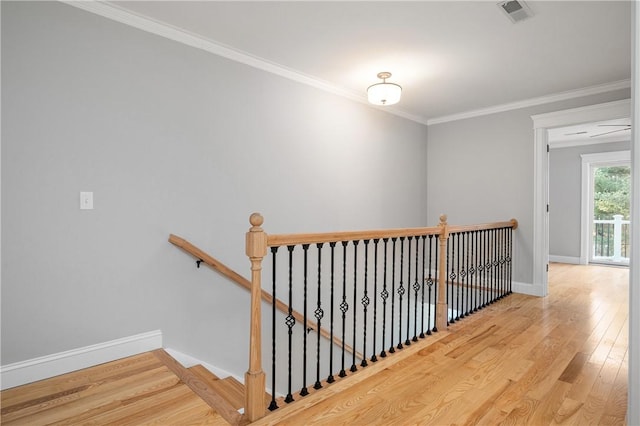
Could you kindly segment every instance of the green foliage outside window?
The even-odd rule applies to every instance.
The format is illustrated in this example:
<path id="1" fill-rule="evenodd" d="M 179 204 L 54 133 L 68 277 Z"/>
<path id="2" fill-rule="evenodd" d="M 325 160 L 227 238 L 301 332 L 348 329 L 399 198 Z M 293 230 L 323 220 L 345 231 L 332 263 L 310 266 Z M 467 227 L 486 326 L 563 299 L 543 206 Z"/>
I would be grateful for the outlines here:
<path id="1" fill-rule="evenodd" d="M 594 219 L 599 220 L 608 220 L 613 219 L 613 215 L 619 214 L 622 215 L 624 220 L 628 220 L 630 211 L 630 167 L 626 166 L 618 167 L 605 167 L 597 168 L 594 175 Z"/>

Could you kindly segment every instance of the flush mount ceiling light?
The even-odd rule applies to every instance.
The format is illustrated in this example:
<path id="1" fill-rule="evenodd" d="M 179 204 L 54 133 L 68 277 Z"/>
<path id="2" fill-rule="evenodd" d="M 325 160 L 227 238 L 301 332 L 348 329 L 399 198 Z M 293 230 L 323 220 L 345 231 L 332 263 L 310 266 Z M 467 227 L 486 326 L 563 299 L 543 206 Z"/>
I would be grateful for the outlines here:
<path id="1" fill-rule="evenodd" d="M 368 87 L 367 91 L 368 95 L 368 100 L 371 104 L 386 106 L 396 104 L 400 100 L 402 89 L 400 85 L 386 82 L 386 79 L 391 78 L 391 73 L 387 72 L 381 72 L 377 74 L 378 78 L 383 80 L 383 82 L 374 84 Z"/>

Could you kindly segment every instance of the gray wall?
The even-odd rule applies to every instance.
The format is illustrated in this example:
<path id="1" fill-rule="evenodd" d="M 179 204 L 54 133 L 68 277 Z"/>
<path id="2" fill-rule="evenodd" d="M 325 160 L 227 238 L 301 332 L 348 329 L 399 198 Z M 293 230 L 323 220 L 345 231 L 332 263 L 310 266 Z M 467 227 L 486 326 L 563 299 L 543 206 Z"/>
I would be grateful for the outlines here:
<path id="1" fill-rule="evenodd" d="M 533 212 L 534 168 L 534 139 L 532 115 L 629 98 L 629 89 L 614 92 L 504 112 L 429 126 L 427 158 L 427 189 L 428 197 L 427 222 L 435 223 L 441 213 L 447 214 L 449 224 L 478 223 L 516 218 L 520 224 L 514 235 L 514 265 L 513 278 L 516 283 L 533 284 Z"/>
<path id="2" fill-rule="evenodd" d="M 365 106 L 123 25 L 62 4 L 51 2 L 2 2 L 2 365 L 153 330 L 162 329 L 166 345 L 239 375 L 247 369 L 249 294 L 207 268 L 196 269 L 193 259 L 166 241 L 171 232 L 187 238 L 248 277 L 250 265 L 243 252 L 249 214 L 259 210 L 265 217 L 264 230 L 273 233 L 361 229 L 433 225 L 426 220 L 427 127 Z M 95 210 L 79 211 L 79 191 L 94 191 Z"/>
<path id="3" fill-rule="evenodd" d="M 581 200 L 582 184 L 581 180 L 582 168 L 582 154 L 586 154 L 630 150 L 630 142 L 610 143 L 551 149 L 549 161 L 549 199 L 550 203 L 549 226 L 549 255 L 574 258 L 579 262 L 581 241 Z"/>

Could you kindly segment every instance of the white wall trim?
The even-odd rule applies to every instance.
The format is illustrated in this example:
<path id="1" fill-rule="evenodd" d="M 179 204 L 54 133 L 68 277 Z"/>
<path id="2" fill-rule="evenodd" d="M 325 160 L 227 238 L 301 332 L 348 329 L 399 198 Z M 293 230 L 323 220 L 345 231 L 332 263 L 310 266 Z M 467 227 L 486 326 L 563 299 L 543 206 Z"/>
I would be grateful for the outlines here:
<path id="1" fill-rule="evenodd" d="M 622 99 L 624 100 L 615 101 L 575 108 L 534 115 L 531 116 L 534 122 L 534 128 L 550 128 L 568 126 L 568 125 L 602 121 L 619 118 L 625 118 L 630 117 L 631 99 Z"/>
<path id="2" fill-rule="evenodd" d="M 549 259 L 549 230 L 547 206 L 549 199 L 549 169 L 547 148 L 548 144 L 548 134 L 547 129 L 551 128 L 612 119 L 630 117 L 631 103 L 630 99 L 616 101 L 531 116 L 533 122 L 534 134 L 534 189 L 533 234 L 533 285 L 539 287 L 539 291 L 543 297 L 548 294 L 547 266 Z"/>
<path id="3" fill-rule="evenodd" d="M 628 370 L 627 425 L 640 425 L 640 312 L 638 308 L 640 304 L 640 250 L 631 250 L 630 267 L 629 306 L 629 331 Z M 632 59 L 631 64 L 632 87 L 631 96 L 633 100 L 631 117 L 632 127 L 631 147 L 632 155 L 632 194 L 631 221 L 635 226 L 640 223 L 640 133 L 638 129 L 640 122 L 640 2 L 634 0 L 631 5 L 631 12 L 632 29 L 631 33 L 632 47 L 631 55 Z M 630 234 L 632 247 L 640 248 L 640 232 L 636 230 Z"/>
<path id="4" fill-rule="evenodd" d="M 512 292 L 522 294 L 541 297 L 545 295 L 541 291 L 540 287 L 530 283 L 515 282 L 515 280 L 512 284 Z"/>
<path id="5" fill-rule="evenodd" d="M 549 255 L 549 261 L 552 262 L 570 264 L 582 264 L 581 262 L 581 258 L 577 257 L 569 256 L 563 256 Z"/>
<path id="6" fill-rule="evenodd" d="M 223 379 L 227 377 L 233 377 L 241 383 L 244 383 L 244 377 L 241 375 L 234 374 L 228 371 L 214 366 L 210 364 L 189 355 L 183 353 L 177 350 L 170 348 L 165 348 L 165 351 L 170 355 L 183 366 L 187 368 L 191 367 L 195 365 L 201 365 L 219 378 Z"/>
<path id="7" fill-rule="evenodd" d="M 621 151 L 586 154 L 581 154 L 581 211 L 580 256 L 581 260 L 586 264 L 590 261 L 592 250 L 593 208 L 593 174 L 595 168 L 619 165 L 630 165 L 631 159 L 631 151 Z"/>
<path id="8" fill-rule="evenodd" d="M 616 90 L 625 89 L 630 87 L 630 79 L 618 81 L 554 94 L 488 107 L 431 119 L 427 120 L 427 125 L 431 125 L 471 118 L 503 112 L 518 109 L 571 99 L 608 92 Z"/>
<path id="9" fill-rule="evenodd" d="M 119 359 L 160 348 L 162 347 L 162 334 L 160 330 L 149 332 L 58 353 L 6 365 L 0 367 L 0 386 L 2 390 L 48 378 Z"/>
<path id="10" fill-rule="evenodd" d="M 550 149 L 557 149 L 575 147 L 579 146 L 594 145 L 611 143 L 622 142 L 630 142 L 630 136 L 624 137 L 615 137 L 603 139 L 585 139 L 566 141 L 549 141 Z"/>
<path id="11" fill-rule="evenodd" d="M 145 17 L 120 8 L 116 4 L 93 0 L 78 1 L 74 0 L 59 0 L 66 4 L 165 38 L 185 44 L 234 61 L 325 91 L 360 103 L 368 106 L 421 124 L 430 125 L 487 115 L 522 108 L 629 88 L 631 84 L 630 78 L 623 80 L 509 103 L 502 104 L 451 115 L 429 119 L 411 114 L 394 107 L 377 107 L 370 104 L 363 93 L 357 93 L 340 87 L 293 69 L 192 33 L 174 26 Z"/>
<path id="12" fill-rule="evenodd" d="M 265 59 L 189 32 L 183 29 L 136 14 L 121 8 L 115 4 L 92 0 L 79 1 L 73 0 L 59 0 L 63 3 L 130 26 L 219 56 L 313 87 L 320 90 L 352 100 L 387 113 L 426 125 L 428 121 L 422 117 L 413 115 L 394 107 L 378 107 L 369 103 L 364 92 L 358 93 L 336 86 L 328 82 L 303 73 L 294 69 L 275 63 Z"/>

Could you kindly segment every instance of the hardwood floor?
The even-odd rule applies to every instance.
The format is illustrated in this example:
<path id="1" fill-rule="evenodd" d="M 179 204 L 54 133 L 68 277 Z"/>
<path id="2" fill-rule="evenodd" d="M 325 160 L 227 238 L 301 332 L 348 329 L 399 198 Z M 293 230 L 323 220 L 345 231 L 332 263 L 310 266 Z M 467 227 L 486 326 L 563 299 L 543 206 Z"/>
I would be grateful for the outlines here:
<path id="1" fill-rule="evenodd" d="M 292 407 L 268 416 L 260 424 L 303 425 L 341 424 L 358 425 L 447 425 L 496 424 L 540 425 L 625 424 L 627 402 L 628 268 L 552 264 L 550 271 L 550 296 L 541 298 L 515 294 L 451 326 L 442 338 L 398 363 L 344 391 L 338 392 L 316 405 L 297 412 Z"/>
<path id="2" fill-rule="evenodd" d="M 271 414 L 255 424 L 312 425 L 473 425 L 540 425 L 625 424 L 627 401 L 628 268 L 552 264 L 550 272 L 550 296 L 542 298 L 514 294 L 478 312 L 421 342 L 396 352 L 396 364 L 379 362 L 356 373 L 348 380 L 340 381 Z M 2 424 L 44 425 L 49 424 L 148 424 L 171 425 L 227 424 L 220 416 L 186 387 L 183 382 L 153 355 L 148 353 L 2 392 Z"/>
<path id="3" fill-rule="evenodd" d="M 151 351 L 131 357 L 11 389 L 2 392 L 2 425 L 135 425 L 146 424 L 167 425 L 229 425 L 226 421 L 199 397 Z"/>

